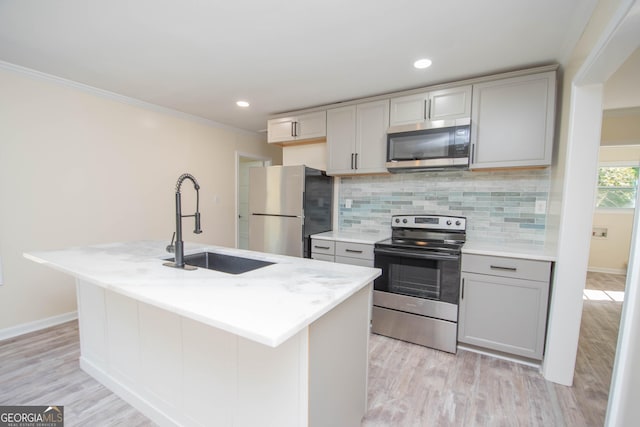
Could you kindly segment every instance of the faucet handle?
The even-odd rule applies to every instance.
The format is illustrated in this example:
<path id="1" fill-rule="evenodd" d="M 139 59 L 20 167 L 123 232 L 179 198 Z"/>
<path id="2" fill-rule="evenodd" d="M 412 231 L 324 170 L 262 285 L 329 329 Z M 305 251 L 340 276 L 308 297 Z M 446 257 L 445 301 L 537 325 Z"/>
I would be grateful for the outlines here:
<path id="1" fill-rule="evenodd" d="M 175 251 L 175 245 L 173 244 L 174 242 L 176 233 L 174 232 L 172 237 L 171 242 L 166 248 L 166 251 L 170 253 L 174 253 Z"/>

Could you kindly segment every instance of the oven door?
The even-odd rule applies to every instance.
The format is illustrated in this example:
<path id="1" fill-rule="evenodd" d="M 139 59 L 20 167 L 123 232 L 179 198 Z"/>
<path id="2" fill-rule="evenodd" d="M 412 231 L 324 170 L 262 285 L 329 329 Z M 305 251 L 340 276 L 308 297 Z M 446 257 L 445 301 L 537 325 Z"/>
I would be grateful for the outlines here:
<path id="1" fill-rule="evenodd" d="M 382 268 L 382 275 L 374 281 L 374 290 L 381 292 L 428 300 L 450 303 L 457 306 L 459 297 L 460 271 L 460 256 L 418 250 L 400 249 L 389 247 L 375 247 L 375 268 Z"/>

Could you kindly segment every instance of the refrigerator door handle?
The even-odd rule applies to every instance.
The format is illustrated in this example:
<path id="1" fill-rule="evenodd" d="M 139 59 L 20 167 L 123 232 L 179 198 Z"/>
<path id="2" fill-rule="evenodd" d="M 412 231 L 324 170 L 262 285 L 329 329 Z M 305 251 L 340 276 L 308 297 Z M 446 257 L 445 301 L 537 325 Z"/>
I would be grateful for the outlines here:
<path id="1" fill-rule="evenodd" d="M 279 217 L 292 218 L 297 218 L 300 216 L 294 215 L 287 215 L 275 214 L 257 213 L 252 213 L 252 215 L 257 216 Z"/>

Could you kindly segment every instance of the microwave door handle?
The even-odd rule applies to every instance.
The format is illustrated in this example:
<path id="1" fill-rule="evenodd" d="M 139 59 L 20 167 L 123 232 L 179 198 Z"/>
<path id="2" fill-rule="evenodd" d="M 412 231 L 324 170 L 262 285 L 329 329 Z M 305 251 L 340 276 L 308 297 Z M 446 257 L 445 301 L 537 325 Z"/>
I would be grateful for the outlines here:
<path id="1" fill-rule="evenodd" d="M 420 253 L 407 251 L 397 250 L 391 250 L 379 248 L 375 248 L 374 253 L 376 254 L 392 256 L 400 256 L 408 258 L 427 260 L 444 260 L 457 261 L 460 257 L 453 255 L 447 255 L 432 253 Z"/>

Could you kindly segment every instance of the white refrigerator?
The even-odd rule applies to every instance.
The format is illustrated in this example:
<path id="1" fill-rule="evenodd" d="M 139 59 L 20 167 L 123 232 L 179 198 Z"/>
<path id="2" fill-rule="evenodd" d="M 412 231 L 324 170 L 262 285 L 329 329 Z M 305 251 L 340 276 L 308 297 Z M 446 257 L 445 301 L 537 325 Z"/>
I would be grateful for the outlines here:
<path id="1" fill-rule="evenodd" d="M 249 249 L 264 252 L 310 258 L 310 235 L 332 230 L 333 179 L 323 171 L 300 165 L 298 166 L 274 166 L 250 168 L 249 173 Z"/>

